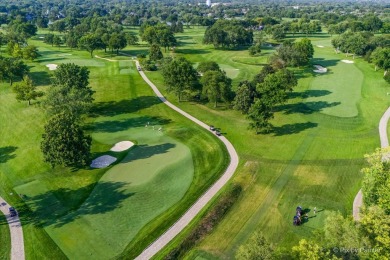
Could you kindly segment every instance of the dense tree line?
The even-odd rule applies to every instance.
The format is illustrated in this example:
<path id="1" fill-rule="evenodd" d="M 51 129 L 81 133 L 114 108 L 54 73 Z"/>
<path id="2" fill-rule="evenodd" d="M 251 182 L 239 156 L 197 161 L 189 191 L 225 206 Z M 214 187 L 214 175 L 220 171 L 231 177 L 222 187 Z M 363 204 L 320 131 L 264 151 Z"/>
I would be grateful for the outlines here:
<path id="1" fill-rule="evenodd" d="M 93 92 L 89 84 L 89 72 L 86 67 L 81 67 L 77 65 L 68 63 L 59 65 L 54 73 L 54 78 L 51 86 L 48 91 L 44 106 L 50 118 L 45 126 L 45 132 L 42 136 L 41 149 L 44 156 L 44 160 L 54 166 L 59 165 L 63 166 L 78 167 L 86 164 L 89 160 L 91 143 L 91 137 L 85 134 L 82 126 L 83 117 L 88 111 L 93 100 Z"/>
<path id="2" fill-rule="evenodd" d="M 208 44 L 213 44 L 215 48 L 220 47 L 235 47 L 244 45 L 248 45 L 252 44 L 253 40 L 253 32 L 247 29 L 243 26 L 241 22 L 237 21 L 225 20 L 218 20 L 215 24 L 207 28 L 203 39 L 203 43 Z"/>
<path id="3" fill-rule="evenodd" d="M 310 39 L 304 38 L 297 42 L 290 41 L 286 41 L 277 48 L 277 53 L 271 58 L 271 62 L 273 60 L 279 61 L 277 62 L 284 64 L 283 66 L 290 66 L 295 67 L 308 65 L 310 61 L 314 54 L 314 49 L 312 45 Z"/>
<path id="4" fill-rule="evenodd" d="M 374 36 L 374 34 L 367 32 L 354 32 L 348 31 L 332 39 L 332 44 L 336 51 L 337 52 L 343 52 L 347 54 L 352 54 L 354 59 L 356 55 L 359 56 L 363 56 L 368 62 L 372 62 L 375 66 L 375 70 L 380 69 L 384 69 L 384 79 L 390 83 L 389 75 L 387 73 L 390 67 L 390 37 L 386 36 Z"/>

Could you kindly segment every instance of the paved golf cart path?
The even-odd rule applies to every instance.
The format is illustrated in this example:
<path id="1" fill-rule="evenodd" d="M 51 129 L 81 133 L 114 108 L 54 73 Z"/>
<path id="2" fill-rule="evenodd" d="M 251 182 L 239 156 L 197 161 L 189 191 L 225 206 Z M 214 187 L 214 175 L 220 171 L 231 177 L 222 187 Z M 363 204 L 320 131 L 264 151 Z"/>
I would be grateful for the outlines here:
<path id="1" fill-rule="evenodd" d="M 218 137 L 225 145 L 230 156 L 230 163 L 226 170 L 217 182 L 216 182 L 195 202 L 181 218 L 162 235 L 142 252 L 136 259 L 140 260 L 152 258 L 155 254 L 165 246 L 189 224 L 192 220 L 220 190 L 230 179 L 233 175 L 238 165 L 239 159 L 237 153 L 232 145 L 223 135 Z M 169 107 L 211 132 L 208 125 L 197 119 L 174 105 L 165 99 L 165 98 L 158 89 L 147 77 L 143 71 L 138 71 L 146 83 L 150 86 L 161 101 Z M 137 68 L 140 62 L 136 61 Z"/>
<path id="2" fill-rule="evenodd" d="M 389 144 L 387 132 L 387 127 L 390 116 L 390 106 L 383 115 L 379 123 L 379 134 L 380 138 L 381 148 L 385 148 L 389 146 Z M 362 205 L 363 203 L 363 197 L 362 190 L 359 190 L 359 191 L 354 200 L 353 205 L 353 217 L 356 221 L 360 220 L 359 209 Z M 382 158 L 385 159 L 389 159 L 387 158 Z"/>
<path id="3" fill-rule="evenodd" d="M 24 245 L 23 233 L 22 226 L 19 217 L 20 216 L 10 217 L 9 212 L 9 207 L 11 207 L 1 196 L 0 198 L 0 209 L 6 217 L 9 226 L 11 241 L 11 260 L 24 260 L 25 258 Z"/>

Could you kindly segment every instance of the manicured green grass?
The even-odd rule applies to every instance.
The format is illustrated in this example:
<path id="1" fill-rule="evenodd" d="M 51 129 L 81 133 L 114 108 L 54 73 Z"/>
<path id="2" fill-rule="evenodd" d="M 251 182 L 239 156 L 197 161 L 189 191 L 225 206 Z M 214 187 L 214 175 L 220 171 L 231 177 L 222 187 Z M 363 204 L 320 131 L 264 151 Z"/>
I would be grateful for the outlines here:
<path id="1" fill-rule="evenodd" d="M 53 239 L 70 258 L 84 259 L 90 257 L 97 259 L 107 259 L 114 255 L 119 255 L 143 226 L 176 203 L 182 198 L 192 182 L 193 174 L 193 165 L 190 151 L 186 146 L 156 130 L 147 129 L 143 126 L 115 133 L 117 135 L 128 136 L 137 141 L 137 146 L 131 150 L 121 163 L 116 165 L 104 174 L 87 200 L 75 211 L 57 220 L 47 228 L 48 232 Z M 96 140 L 103 140 L 113 139 L 113 137 L 105 137 L 101 135 Z M 71 235 L 77 230 L 80 234 L 76 240 Z M 86 241 L 80 244 L 79 240 Z"/>
<path id="2" fill-rule="evenodd" d="M 10 242 L 11 244 L 9 228 L 8 224 L 4 215 L 0 213 L 0 255 L 0 259 L 10 259 Z"/>
<path id="3" fill-rule="evenodd" d="M 358 103 L 361 97 L 361 90 L 363 79 L 363 72 L 358 69 L 354 64 L 348 64 L 334 58 L 335 56 L 330 48 L 327 48 L 323 50 L 318 50 L 312 62 L 313 64 L 317 64 L 327 68 L 327 72 L 323 74 L 318 73 L 314 73 L 315 78 L 310 85 L 310 90 L 313 94 L 307 98 L 308 106 L 314 110 L 318 110 L 322 113 L 329 115 L 340 117 L 354 117 L 358 115 Z M 348 60 L 353 60 L 351 59 L 345 58 Z M 313 105 L 310 104 L 311 101 Z"/>
<path id="4" fill-rule="evenodd" d="M 3 137 L 0 141 L 0 149 L 3 149 L 0 165 L 1 194 L 20 209 L 26 235 L 26 256 L 32 259 L 62 259 L 66 257 L 77 258 L 91 256 L 91 251 L 98 258 L 114 257 L 121 253 L 127 256 L 136 255 L 159 235 L 163 233 L 218 177 L 228 163 L 227 154 L 222 144 L 212 135 L 162 104 L 140 77 L 133 62 L 128 61 L 112 62 L 90 58 L 86 51 L 72 51 L 64 47 L 54 48 L 44 44 L 39 38 L 30 42 L 36 45 L 43 54 L 37 63 L 31 63 L 31 75 L 41 90 L 45 90 L 50 83 L 51 72 L 44 65 L 48 63 L 75 62 L 80 65 L 90 65 L 90 83 L 95 91 L 95 102 L 91 113 L 87 120 L 86 130 L 93 136 L 92 155 L 94 159 L 103 154 L 116 154 L 108 151 L 112 145 L 119 141 L 130 140 L 138 144 L 128 152 L 123 152 L 116 155 L 119 159 L 118 163 L 106 169 L 68 169 L 59 167 L 52 169 L 43 162 L 39 146 L 45 117 L 37 101 L 30 108 L 24 103 L 17 102 L 7 83 L 1 85 L 0 91 L 2 130 Z M 156 125 L 156 130 L 144 127 L 147 122 Z M 16 194 L 25 194 L 27 198 L 23 202 Z M 80 231 L 84 237 L 73 240 Z M 101 56 L 111 56 L 102 52 L 96 52 Z M 163 132 L 156 131 L 162 125 Z M 12 192 L 16 195 L 6 195 Z"/>
<path id="5" fill-rule="evenodd" d="M 361 59 L 356 59 L 354 64 L 346 64 L 338 62 L 346 56 L 334 53 L 331 48 L 315 48 L 316 62 L 330 68 L 329 75 L 314 75 L 312 67 L 293 70 L 299 78 L 299 84 L 289 98 L 285 105 L 277 107 L 271 133 L 257 135 L 247 128 L 249 122 L 244 115 L 221 106 L 214 110 L 210 104 L 205 105 L 191 102 L 177 102 L 177 98 L 171 94 L 165 93 L 170 101 L 206 123 L 220 127 L 235 147 L 240 157 L 240 165 L 233 181 L 242 183 L 245 189 L 240 199 L 212 234 L 205 239 L 195 250 L 202 250 L 221 258 L 233 257 L 236 249 L 248 239 L 254 230 L 260 229 L 271 242 L 279 246 L 289 248 L 303 238 L 310 237 L 311 231 L 322 227 L 326 215 L 335 210 L 341 211 L 344 215 L 351 214 L 353 199 L 360 187 L 361 174 L 360 170 L 364 164 L 363 155 L 370 152 L 380 145 L 377 127 L 380 117 L 389 104 L 386 94 L 387 87 L 379 72 L 375 72 L 372 66 Z M 201 40 L 197 33 L 193 40 L 191 29 L 185 39 L 186 51 L 177 50 L 175 55 L 182 55 L 194 62 L 211 60 L 240 69 L 239 75 L 232 81 L 236 84 L 243 79 L 250 80 L 261 67 L 252 65 L 240 67 L 237 61 L 248 55 L 246 50 L 214 50 L 209 46 L 200 45 Z M 298 205 L 311 210 L 315 207 L 322 210 L 301 227 L 293 227 L 292 218 Z M 150 79 L 164 91 L 164 82 L 159 72 L 147 72 Z M 330 39 L 325 33 L 312 38 L 314 45 L 323 45 L 330 46 Z M 349 78 L 350 82 L 345 82 L 343 78 Z M 334 81 L 336 85 L 328 84 Z"/>

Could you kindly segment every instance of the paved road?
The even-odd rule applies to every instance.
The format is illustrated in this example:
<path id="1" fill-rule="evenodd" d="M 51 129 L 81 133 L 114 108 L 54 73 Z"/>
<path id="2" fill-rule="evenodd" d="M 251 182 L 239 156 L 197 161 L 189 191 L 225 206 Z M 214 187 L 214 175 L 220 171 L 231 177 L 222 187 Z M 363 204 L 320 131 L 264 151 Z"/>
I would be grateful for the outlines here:
<path id="1" fill-rule="evenodd" d="M 12 217 L 10 217 L 9 213 L 9 209 L 10 205 L 1 197 L 0 198 L 0 209 L 6 217 L 9 226 L 11 239 L 11 260 L 25 260 L 24 243 L 22 226 L 18 216 Z"/>
<path id="2" fill-rule="evenodd" d="M 141 253 L 136 259 L 139 260 L 149 259 L 165 246 L 188 225 L 191 221 L 201 210 L 232 177 L 238 165 L 239 159 L 236 151 L 231 143 L 222 135 L 219 139 L 225 144 L 231 159 L 229 166 L 219 180 L 210 187 L 190 208 L 182 217 L 161 236 Z M 180 109 L 165 99 L 165 98 L 158 89 L 147 77 L 143 71 L 140 71 L 140 74 L 145 81 L 153 90 L 162 102 L 184 116 L 201 126 L 209 131 L 209 126 L 201 121 Z M 137 60 L 135 65 L 139 66 L 139 62 Z"/>
<path id="3" fill-rule="evenodd" d="M 380 138 L 381 148 L 385 148 L 389 146 L 389 144 L 387 132 L 387 127 L 390 116 L 390 106 L 383 115 L 379 123 L 379 134 Z M 359 209 L 363 204 L 363 197 L 362 190 L 359 190 L 359 191 L 354 200 L 353 205 L 353 217 L 356 221 L 360 221 Z M 385 159 L 389 159 L 390 155 L 389 155 L 382 157 L 383 161 Z"/>

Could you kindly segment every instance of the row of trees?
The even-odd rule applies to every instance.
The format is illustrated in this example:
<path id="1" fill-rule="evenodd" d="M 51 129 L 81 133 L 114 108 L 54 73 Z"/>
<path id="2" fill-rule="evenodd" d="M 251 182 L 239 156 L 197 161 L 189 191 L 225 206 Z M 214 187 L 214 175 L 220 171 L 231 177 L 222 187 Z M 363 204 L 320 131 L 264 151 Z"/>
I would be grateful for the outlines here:
<path id="1" fill-rule="evenodd" d="M 277 54 L 270 59 L 281 63 L 282 67 L 286 66 L 290 66 L 295 67 L 308 65 L 314 54 L 314 49 L 310 40 L 306 38 L 302 38 L 299 42 L 288 41 L 284 41 L 277 49 Z"/>
<path id="2" fill-rule="evenodd" d="M 231 89 L 232 87 L 232 83 L 231 79 L 227 77 L 225 72 L 219 68 L 218 64 L 214 62 L 204 62 L 200 63 L 197 70 L 193 66 L 189 61 L 182 57 L 175 59 L 168 58 L 163 61 L 162 66 L 162 73 L 165 82 L 168 87 L 167 90 L 174 93 L 181 102 L 183 96 L 197 96 L 202 99 L 206 99 L 210 102 L 213 102 L 215 107 L 217 107 L 218 102 L 223 102 L 228 103 L 233 99 L 234 95 Z"/>
<path id="3" fill-rule="evenodd" d="M 52 85 L 47 93 L 44 105 L 47 113 L 50 117 L 44 128 L 45 132 L 42 136 L 41 148 L 45 162 L 50 163 L 52 167 L 58 165 L 71 167 L 84 165 L 88 162 L 90 155 L 90 149 L 92 140 L 90 136 L 85 134 L 83 128 L 83 116 L 88 112 L 93 100 L 93 91 L 89 85 L 89 73 L 88 68 L 69 63 L 67 64 L 60 64 L 54 74 Z"/>
<path id="4" fill-rule="evenodd" d="M 0 80 L 8 80 L 11 86 L 13 84 L 14 80 L 22 78 L 27 74 L 29 70 L 27 65 L 21 60 L 17 58 L 12 58 L 0 56 Z"/>
<path id="5" fill-rule="evenodd" d="M 180 102 L 184 96 L 199 96 L 198 98 L 207 100 L 214 103 L 214 107 L 217 107 L 218 102 L 232 103 L 233 108 L 240 111 L 248 117 L 251 121 L 250 126 L 258 133 L 264 130 L 268 131 L 272 126 L 269 121 L 273 118 L 276 106 L 284 103 L 287 98 L 287 92 L 291 91 L 297 85 L 297 81 L 293 73 L 285 68 L 275 68 L 270 65 L 264 66 L 260 73 L 256 75 L 253 81 L 244 81 L 240 83 L 235 94 L 232 90 L 232 83 L 231 79 L 227 77 L 225 72 L 219 68 L 218 64 L 214 62 L 201 62 L 196 70 L 190 62 L 184 58 L 180 57 L 175 59 L 167 58 L 162 63 L 162 74 L 167 87 L 168 92 L 173 92 L 178 98 Z"/>
<path id="6" fill-rule="evenodd" d="M 375 48 L 380 47 L 386 47 L 390 45 L 390 38 L 386 36 L 375 36 L 371 33 L 365 32 L 359 32 L 355 33 L 349 31 L 337 37 L 333 38 L 331 42 L 336 51 L 340 51 L 349 54 L 363 56 L 372 52 Z"/>
<path id="7" fill-rule="evenodd" d="M 215 48 L 222 47 L 227 47 L 227 48 L 240 46 L 244 45 L 248 45 L 252 44 L 253 40 L 253 32 L 245 28 L 240 21 L 230 20 L 219 20 L 214 24 L 207 28 L 203 40 L 203 44 L 213 44 Z"/>
<path id="8" fill-rule="evenodd" d="M 245 81 L 240 83 L 236 92 L 236 95 L 233 102 L 233 108 L 247 115 L 247 118 L 251 121 L 249 126 L 258 133 L 264 130 L 269 131 L 272 126 L 269 121 L 274 117 L 275 107 L 285 102 L 287 98 L 287 93 L 293 90 L 293 89 L 297 84 L 297 80 L 292 72 L 285 68 L 280 69 L 274 68 L 270 65 L 265 65 L 260 73 L 256 75 L 252 81 Z"/>
<path id="9" fill-rule="evenodd" d="M 160 46 L 164 47 L 165 51 L 170 48 L 175 46 L 177 43 L 175 36 L 174 38 L 174 33 L 168 25 L 162 24 L 150 25 L 146 23 L 145 25 L 141 26 L 140 31 L 140 35 L 142 40 L 147 42 L 151 45 L 153 44 L 157 44 Z"/>
<path id="10" fill-rule="evenodd" d="M 374 36 L 373 34 L 366 32 L 359 32 L 355 33 L 350 31 L 332 39 L 332 44 L 336 51 L 337 52 L 341 51 L 347 54 L 352 54 L 354 59 L 356 55 L 363 56 L 369 62 L 373 62 L 375 66 L 375 70 L 380 69 L 384 69 L 384 79 L 390 83 L 390 76 L 387 72 L 390 67 L 390 38 L 386 36 Z"/>
<path id="11" fill-rule="evenodd" d="M 265 30 L 268 34 L 272 35 L 272 38 L 276 40 L 281 40 L 286 37 L 286 34 L 289 33 L 293 34 L 300 33 L 307 35 L 321 32 L 322 28 L 320 22 L 316 21 L 312 21 L 304 19 L 298 20 L 300 21 L 285 22 L 271 26 L 267 26 L 266 25 Z"/>

